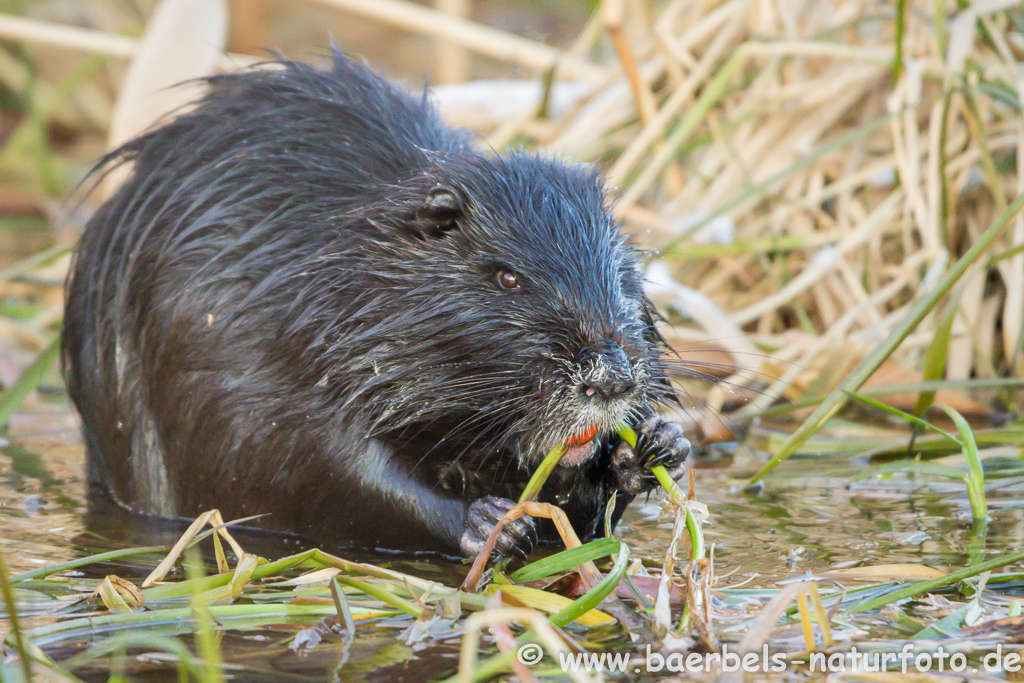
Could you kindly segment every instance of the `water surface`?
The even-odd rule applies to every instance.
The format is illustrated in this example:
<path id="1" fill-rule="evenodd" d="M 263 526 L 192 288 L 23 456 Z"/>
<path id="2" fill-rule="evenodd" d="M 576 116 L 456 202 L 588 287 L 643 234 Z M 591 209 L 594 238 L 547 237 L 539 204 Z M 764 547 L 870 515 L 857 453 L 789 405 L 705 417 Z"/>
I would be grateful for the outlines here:
<path id="1" fill-rule="evenodd" d="M 743 481 L 763 463 L 765 454 L 740 447 L 727 465 L 699 469 L 697 495 L 713 513 L 705 534 L 716 564 L 717 586 L 727 596 L 731 589 L 773 589 L 793 578 L 851 566 L 904 563 L 928 565 L 944 571 L 1024 546 L 1024 479 L 1019 454 L 997 459 L 989 474 L 992 517 L 985 535 L 972 526 L 966 494 L 961 483 L 921 476 L 862 477 L 866 463 L 848 455 L 791 459 L 773 475 L 764 491 L 754 496 L 740 492 Z M 0 541 L 10 572 L 16 573 L 109 549 L 172 543 L 180 532 L 178 525 L 157 525 L 108 505 L 88 509 L 83 472 L 84 455 L 75 417 L 61 399 L 17 415 L 0 450 Z M 391 618 L 360 626 L 351 646 L 329 636 L 318 647 L 298 655 L 290 646 L 297 632 L 319 620 L 310 618 L 224 631 L 220 645 L 230 673 L 247 681 L 322 681 L 326 675 L 340 681 L 419 681 L 449 674 L 458 655 L 457 637 L 407 644 L 401 636 L 411 621 Z M 660 497 L 635 501 L 616 533 L 655 571 L 671 536 L 671 519 L 659 519 Z M 371 557 L 340 551 L 343 556 L 389 566 L 454 586 L 466 571 L 463 565 L 436 558 Z M 58 621 L 69 602 L 66 590 L 41 591 L 39 581 L 18 594 L 25 614 L 23 629 Z M 151 570 L 156 558 L 141 557 L 88 568 L 70 575 L 100 577 L 111 573 L 139 583 Z M 158 657 L 131 657 L 124 665 L 132 680 L 177 680 L 175 668 Z M 305 542 L 245 535 L 241 539 L 247 550 L 272 558 L 304 550 Z M 855 621 L 863 640 L 907 637 L 906 629 L 870 613 Z M 58 662 L 88 647 L 88 637 L 76 642 L 39 643 Z M 756 613 L 763 601 L 753 600 L 748 614 L 722 612 L 722 638 L 734 642 L 743 633 L 729 634 L 728 626 Z M 627 646 L 615 632 L 587 633 L 591 646 L 616 649 Z M 76 671 L 87 680 L 107 680 L 106 664 Z M 166 628 L 190 643 L 187 624 Z M 1006 587 L 999 600 L 1024 594 L 1019 587 Z M 949 591 L 949 600 L 964 599 Z"/>

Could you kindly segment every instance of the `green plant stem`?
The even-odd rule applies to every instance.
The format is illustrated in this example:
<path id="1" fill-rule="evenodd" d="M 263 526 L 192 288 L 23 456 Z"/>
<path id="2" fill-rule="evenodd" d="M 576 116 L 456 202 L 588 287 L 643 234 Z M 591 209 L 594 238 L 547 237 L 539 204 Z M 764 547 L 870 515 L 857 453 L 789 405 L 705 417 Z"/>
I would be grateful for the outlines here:
<path id="1" fill-rule="evenodd" d="M 560 444 L 551 449 L 551 450 L 534 472 L 523 491 L 518 502 L 521 503 L 535 500 L 547 479 L 558 464 L 568 448 L 563 444 Z"/>
<path id="2" fill-rule="evenodd" d="M 855 613 L 876 609 L 895 602 L 923 593 L 940 588 L 991 570 L 1024 560 L 1024 550 L 1018 550 L 1002 557 L 969 566 L 942 576 L 914 583 L 886 595 L 853 605 L 846 612 Z"/>
<path id="3" fill-rule="evenodd" d="M 36 358 L 21 374 L 0 397 L 0 426 L 5 425 L 10 419 L 13 414 L 21 405 L 25 399 L 39 384 L 47 370 L 55 363 L 58 357 L 60 348 L 60 337 L 58 334 L 39 354 Z"/>
<path id="4" fill-rule="evenodd" d="M 20 662 L 25 683 L 28 683 L 33 680 L 30 660 L 26 651 L 17 610 L 2 551 L 0 551 L 0 588 L 11 625 L 11 631 Z"/>
<path id="5" fill-rule="evenodd" d="M 682 496 L 682 492 L 668 474 L 664 466 L 659 465 L 651 468 L 651 472 L 653 473 L 668 495 L 673 496 Z M 630 427 L 624 424 L 617 427 L 617 431 L 620 436 L 631 448 L 635 448 L 637 443 L 637 433 Z"/>
<path id="6" fill-rule="evenodd" d="M 901 76 L 903 69 L 903 46 L 905 33 L 906 19 L 906 0 L 897 0 L 896 4 L 895 21 L 895 47 L 892 66 L 893 78 L 895 81 Z"/>
<path id="7" fill-rule="evenodd" d="M 701 526 L 688 508 L 685 512 L 685 523 L 691 542 L 691 560 L 696 561 L 703 559 L 706 551 Z M 686 498 L 675 482 L 668 474 L 664 466 L 658 465 L 650 469 L 669 496 L 681 501 Z M 617 429 L 619 434 L 632 448 L 636 448 L 637 436 L 634 430 L 626 425 L 620 425 Z"/>
<path id="8" fill-rule="evenodd" d="M 132 548 L 107 552 L 81 558 L 59 564 L 49 565 L 13 576 L 10 580 L 15 583 L 48 576 L 65 571 L 92 564 L 145 554 L 166 554 L 171 549 L 167 546 L 153 546 L 149 547 Z"/>
<path id="9" fill-rule="evenodd" d="M 96 616 L 77 618 L 41 626 L 28 630 L 24 634 L 28 639 L 38 641 L 44 646 L 56 636 L 61 635 L 60 640 L 76 638 L 81 639 L 95 639 L 98 634 L 125 629 L 151 628 L 188 622 L 196 616 L 196 610 L 192 607 L 156 608 L 150 611 L 122 613 L 109 613 Z M 204 607 L 219 625 L 241 621 L 245 625 L 259 619 L 270 619 L 278 622 L 285 619 L 310 618 L 332 616 L 335 612 L 334 605 L 258 604 L 229 604 Z"/>
<path id="10" fill-rule="evenodd" d="M 397 609 L 416 618 L 422 614 L 423 608 L 416 604 L 398 597 L 384 588 L 356 578 L 340 575 L 334 578 L 339 582 L 348 585 Z"/>

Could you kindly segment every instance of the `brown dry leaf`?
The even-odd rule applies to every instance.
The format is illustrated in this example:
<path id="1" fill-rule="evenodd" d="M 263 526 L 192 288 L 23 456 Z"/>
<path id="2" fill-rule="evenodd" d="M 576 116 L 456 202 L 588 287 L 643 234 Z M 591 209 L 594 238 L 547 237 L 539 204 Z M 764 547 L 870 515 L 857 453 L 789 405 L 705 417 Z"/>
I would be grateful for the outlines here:
<path id="1" fill-rule="evenodd" d="M 824 577 L 849 580 L 853 579 L 874 580 L 882 579 L 891 580 L 905 580 L 912 581 L 925 580 L 945 576 L 944 572 L 924 565 L 914 564 L 884 564 L 867 566 L 836 569 L 820 572 L 819 575 Z"/>
<path id="2" fill-rule="evenodd" d="M 644 576 L 634 575 L 629 578 L 640 592 L 648 598 L 652 603 L 657 595 L 660 584 L 660 576 Z M 680 607 L 686 604 L 686 597 L 685 588 L 681 585 L 674 582 L 670 585 L 670 600 L 673 607 Z M 616 587 L 616 594 L 624 598 L 633 598 L 633 591 L 623 582 Z"/>
<path id="3" fill-rule="evenodd" d="M 199 515 L 182 535 L 166 556 L 142 583 L 142 587 L 150 587 L 163 580 L 174 564 L 188 546 L 207 524 L 217 529 L 214 540 L 218 566 L 218 571 L 223 573 L 229 570 L 227 561 L 217 536 L 221 537 L 228 542 L 239 561 L 239 568 L 242 561 L 247 555 L 227 529 L 219 510 L 213 509 Z"/>
<path id="4" fill-rule="evenodd" d="M 32 196 L 21 189 L 13 186 L 0 186 L 0 211 L 5 216 L 16 215 L 21 216 L 25 215 L 30 216 L 40 215 L 41 211 L 40 203 L 37 197 Z"/>
<path id="5" fill-rule="evenodd" d="M 960 633 L 970 637 L 983 636 L 994 637 L 1002 637 L 1019 641 L 1024 635 L 1024 616 L 1018 616 L 995 619 L 961 629 Z"/>
<path id="6" fill-rule="evenodd" d="M 195 100 L 202 93 L 202 86 L 194 84 L 182 87 L 174 87 L 184 82 L 211 74 L 225 49 L 227 30 L 227 10 L 224 0 L 162 0 L 151 17 L 137 53 L 129 67 L 113 110 L 108 140 L 108 148 L 114 148 L 143 132 L 163 116 Z M 123 178 L 123 173 L 104 182 L 104 194 L 118 185 Z"/>
<path id="7" fill-rule="evenodd" d="M 107 575 L 96 589 L 92 596 L 93 601 L 97 599 L 109 610 L 113 612 L 129 612 L 144 606 L 145 600 L 139 588 L 129 581 L 114 575 Z"/>

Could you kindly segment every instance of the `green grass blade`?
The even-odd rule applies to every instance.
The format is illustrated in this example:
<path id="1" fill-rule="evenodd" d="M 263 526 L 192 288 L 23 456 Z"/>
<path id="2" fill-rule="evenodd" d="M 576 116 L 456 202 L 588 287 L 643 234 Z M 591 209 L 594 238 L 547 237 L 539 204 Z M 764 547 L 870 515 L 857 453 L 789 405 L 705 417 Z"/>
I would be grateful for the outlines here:
<path id="1" fill-rule="evenodd" d="M 31 392 L 37 388 L 45 374 L 56 361 L 59 355 L 60 339 L 59 334 L 51 342 L 6 390 L 0 398 L 0 426 L 6 425 L 12 416 Z"/>
<path id="2" fill-rule="evenodd" d="M 793 164 L 765 180 L 750 187 L 716 207 L 700 220 L 691 225 L 682 233 L 672 238 L 660 251 L 665 256 L 675 260 L 684 256 L 677 256 L 678 248 L 690 236 L 718 217 L 724 215 L 750 200 L 767 196 L 772 189 L 780 185 L 797 173 L 818 163 L 824 157 L 868 137 L 891 120 L 894 115 L 887 113 L 835 138 L 827 144 L 822 145 L 809 154 L 803 155 Z"/>
<path id="3" fill-rule="evenodd" d="M 11 587 L 2 551 L 0 551 L 0 589 L 11 627 L 11 633 L 15 647 L 17 651 L 25 683 L 33 680 L 30 660 L 25 645 L 24 635 L 21 629 L 16 604 Z"/>
<path id="4" fill-rule="evenodd" d="M 49 565 L 13 576 L 11 579 L 13 583 L 17 583 L 51 575 L 88 565 L 141 555 L 150 554 L 166 554 L 171 549 L 166 546 L 151 546 L 147 547 L 131 548 L 107 552 L 89 556 L 53 565 Z"/>
<path id="5" fill-rule="evenodd" d="M 543 579 L 556 574 L 571 570 L 582 563 L 606 557 L 617 552 L 621 544 L 619 540 L 612 538 L 601 538 L 583 545 L 579 547 L 565 550 L 527 565 L 510 574 L 509 578 L 518 583 L 523 583 Z"/>
<path id="6" fill-rule="evenodd" d="M 615 564 L 609 573 L 592 589 L 556 614 L 549 617 L 552 623 L 560 627 L 565 625 L 599 605 L 618 585 L 628 567 L 630 555 L 629 548 L 626 544 L 620 544 Z"/>
<path id="7" fill-rule="evenodd" d="M 422 613 L 424 609 L 419 605 L 395 595 L 385 588 L 369 582 L 339 574 L 334 578 L 340 583 L 348 585 L 397 609 L 417 619 Z"/>
<path id="8" fill-rule="evenodd" d="M 947 359 L 953 324 L 959 309 L 960 291 L 946 305 L 934 328 L 935 335 L 928 347 L 923 362 L 922 380 L 926 382 L 930 381 L 939 380 L 944 377 L 947 363 Z M 933 404 L 937 389 L 921 391 L 913 413 L 918 416 L 923 416 L 929 407 Z"/>
<path id="9" fill-rule="evenodd" d="M 975 378 L 962 380 L 937 380 L 894 384 L 867 388 L 862 387 L 857 396 L 880 396 L 903 393 L 931 391 L 940 389 L 961 390 L 970 390 L 990 388 L 1011 389 L 1024 388 L 1024 379 L 1012 378 Z M 785 415 L 806 407 L 813 406 L 823 401 L 827 395 L 817 394 L 809 394 L 783 404 L 769 407 L 755 414 L 759 416 L 766 417 Z"/>
<path id="10" fill-rule="evenodd" d="M 944 617 L 935 623 L 924 628 L 911 636 L 911 640 L 938 640 L 943 638 L 956 629 L 961 625 L 968 611 L 973 605 L 967 604 Z"/>
<path id="11" fill-rule="evenodd" d="M 960 434 L 963 451 L 968 467 L 968 472 L 966 479 L 968 486 L 968 492 L 974 520 L 986 519 L 988 515 L 985 491 L 985 480 L 983 467 L 979 456 L 976 442 L 971 427 L 959 412 L 948 406 L 936 403 L 936 407 L 944 411 L 953 421 Z"/>
<path id="12" fill-rule="evenodd" d="M 886 605 L 952 584 L 988 571 L 1024 560 L 1024 550 L 1018 550 L 1001 557 L 985 562 L 970 565 L 960 570 L 949 573 L 944 576 L 913 583 L 886 595 L 855 604 L 847 609 L 847 613 L 854 613 L 877 609 Z"/>
<path id="13" fill-rule="evenodd" d="M 861 394 L 851 392 L 847 392 L 850 397 L 890 414 L 903 419 L 913 424 L 918 427 L 936 432 L 945 436 L 959 445 L 960 441 L 956 437 L 942 429 L 916 416 L 883 403 L 877 400 Z"/>
<path id="14" fill-rule="evenodd" d="M 915 460 L 903 460 L 869 468 L 863 472 L 861 478 L 866 478 L 871 476 L 898 473 L 913 473 L 948 478 L 965 481 L 967 476 L 962 470 L 945 464 Z"/>
<path id="15" fill-rule="evenodd" d="M 894 81 L 899 79 L 903 70 L 903 44 L 906 31 L 906 0 L 897 0 L 895 14 L 895 49 L 893 57 L 892 70 L 892 77 Z"/>

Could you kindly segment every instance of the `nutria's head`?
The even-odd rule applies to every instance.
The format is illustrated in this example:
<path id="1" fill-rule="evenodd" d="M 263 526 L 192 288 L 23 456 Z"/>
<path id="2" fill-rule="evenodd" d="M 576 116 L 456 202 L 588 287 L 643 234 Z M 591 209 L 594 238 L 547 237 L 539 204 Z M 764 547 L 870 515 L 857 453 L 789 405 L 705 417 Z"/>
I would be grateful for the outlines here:
<path id="1" fill-rule="evenodd" d="M 498 159 L 469 154 L 443 160 L 402 186 L 392 188 L 379 206 L 387 217 L 374 217 L 363 268 L 377 294 L 360 309 L 378 319 L 359 335 L 373 364 L 359 394 L 380 410 L 375 417 L 380 431 L 406 430 L 410 438 L 433 438 L 454 457 L 467 448 L 513 450 L 524 464 L 538 461 L 557 443 L 571 444 L 562 464 L 573 465 L 587 461 L 597 449 L 594 434 L 610 434 L 619 423 L 651 413 L 651 403 L 668 398 L 670 390 L 658 361 L 664 345 L 654 326 L 654 309 L 644 295 L 636 255 L 609 214 L 599 178 L 588 169 L 518 152 Z"/>

